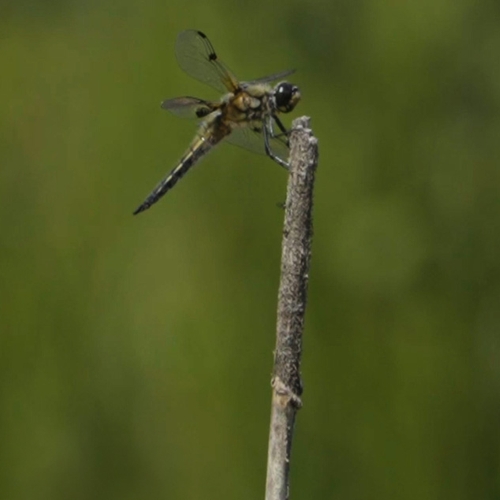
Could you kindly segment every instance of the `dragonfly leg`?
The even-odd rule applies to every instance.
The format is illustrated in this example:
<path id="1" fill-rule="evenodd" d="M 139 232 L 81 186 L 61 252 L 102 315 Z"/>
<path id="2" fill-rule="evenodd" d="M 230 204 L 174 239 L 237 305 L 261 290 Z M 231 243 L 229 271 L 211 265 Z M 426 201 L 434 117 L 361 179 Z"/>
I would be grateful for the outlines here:
<path id="1" fill-rule="evenodd" d="M 290 132 L 291 131 L 287 130 L 281 121 L 277 116 L 273 116 L 273 118 L 274 120 L 281 132 L 282 133 L 274 136 L 276 137 L 280 137 L 284 136 L 287 137 L 287 145 L 288 143 L 288 136 Z"/>
<path id="2" fill-rule="evenodd" d="M 285 161 L 274 153 L 270 145 L 270 139 L 276 137 L 273 130 L 272 124 L 272 120 L 270 119 L 265 122 L 263 129 L 264 141 L 266 154 L 273 160 L 281 166 L 287 170 L 289 170 L 289 163 Z"/>

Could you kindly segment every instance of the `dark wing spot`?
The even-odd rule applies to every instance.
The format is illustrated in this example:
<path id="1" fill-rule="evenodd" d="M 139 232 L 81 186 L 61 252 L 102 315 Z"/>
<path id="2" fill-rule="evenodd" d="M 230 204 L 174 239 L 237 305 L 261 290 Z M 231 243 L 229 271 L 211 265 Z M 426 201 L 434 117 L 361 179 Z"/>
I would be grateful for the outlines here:
<path id="1" fill-rule="evenodd" d="M 211 111 L 209 108 L 205 107 L 201 107 L 197 109 L 195 113 L 198 118 L 202 118 L 208 115 Z"/>

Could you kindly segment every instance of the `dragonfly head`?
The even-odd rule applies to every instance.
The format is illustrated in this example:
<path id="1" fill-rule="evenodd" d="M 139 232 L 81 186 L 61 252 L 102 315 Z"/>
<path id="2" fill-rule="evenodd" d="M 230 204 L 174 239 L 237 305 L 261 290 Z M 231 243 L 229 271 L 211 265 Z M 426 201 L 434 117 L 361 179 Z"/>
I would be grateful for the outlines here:
<path id="1" fill-rule="evenodd" d="M 301 95 L 298 87 L 287 82 L 280 82 L 275 86 L 274 91 L 274 96 L 276 104 L 276 108 L 279 112 L 286 113 L 291 112 L 295 107 L 301 97 Z"/>

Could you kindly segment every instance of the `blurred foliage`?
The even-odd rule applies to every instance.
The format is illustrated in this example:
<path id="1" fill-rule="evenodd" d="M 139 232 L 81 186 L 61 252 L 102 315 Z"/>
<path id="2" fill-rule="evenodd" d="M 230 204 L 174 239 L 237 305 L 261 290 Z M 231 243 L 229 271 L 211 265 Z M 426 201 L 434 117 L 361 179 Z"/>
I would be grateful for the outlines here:
<path id="1" fill-rule="evenodd" d="M 181 155 L 195 129 L 158 109 L 162 98 L 179 95 L 214 96 L 211 90 L 186 77 L 176 65 L 173 49 L 177 32 L 190 27 L 206 31 L 224 60 L 244 80 L 295 66 L 303 97 L 296 114 L 308 114 L 321 144 L 315 203 L 315 231 L 303 365 L 305 406 L 299 415 L 292 463 L 292 498 L 353 499 L 500 499 L 499 439 L 500 397 L 500 141 L 500 3 L 492 0 L 355 1 L 263 2 L 95 1 L 21 1 L 0 3 L 0 409 L 0 499 L 255 499 L 263 495 L 270 402 L 269 376 L 272 364 L 282 216 L 275 204 L 284 200 L 286 175 L 269 160 L 226 145 L 217 149 L 153 209 L 135 218 L 130 214 Z"/>

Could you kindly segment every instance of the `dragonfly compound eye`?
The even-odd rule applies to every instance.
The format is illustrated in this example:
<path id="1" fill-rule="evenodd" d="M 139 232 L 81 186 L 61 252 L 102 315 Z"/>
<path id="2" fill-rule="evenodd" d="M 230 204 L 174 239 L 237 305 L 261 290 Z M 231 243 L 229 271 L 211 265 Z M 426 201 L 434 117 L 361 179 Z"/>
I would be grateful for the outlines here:
<path id="1" fill-rule="evenodd" d="M 300 93 L 298 87 L 291 84 L 287 82 L 282 82 L 277 85 L 275 89 L 275 94 L 276 106 L 279 111 L 285 113 L 292 111 L 300 99 Z"/>

